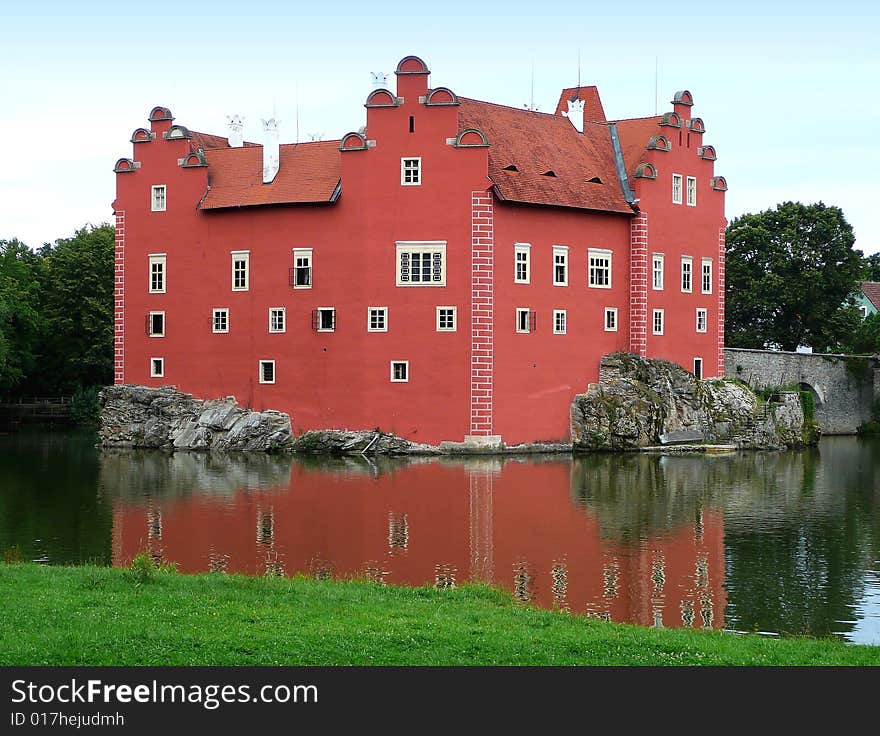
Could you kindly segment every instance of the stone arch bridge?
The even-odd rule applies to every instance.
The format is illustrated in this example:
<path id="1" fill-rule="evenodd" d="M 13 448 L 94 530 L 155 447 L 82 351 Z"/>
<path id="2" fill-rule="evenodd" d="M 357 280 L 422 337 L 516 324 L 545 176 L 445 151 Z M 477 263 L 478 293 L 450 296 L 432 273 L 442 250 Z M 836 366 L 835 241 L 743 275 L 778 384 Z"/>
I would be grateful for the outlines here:
<path id="1" fill-rule="evenodd" d="M 729 348 L 725 348 L 725 376 L 743 381 L 755 389 L 783 387 L 796 387 L 813 392 L 816 408 L 816 420 L 824 434 L 849 434 L 857 432 L 860 426 L 872 419 L 875 401 L 880 397 L 880 359 L 876 356 L 856 356 Z"/>

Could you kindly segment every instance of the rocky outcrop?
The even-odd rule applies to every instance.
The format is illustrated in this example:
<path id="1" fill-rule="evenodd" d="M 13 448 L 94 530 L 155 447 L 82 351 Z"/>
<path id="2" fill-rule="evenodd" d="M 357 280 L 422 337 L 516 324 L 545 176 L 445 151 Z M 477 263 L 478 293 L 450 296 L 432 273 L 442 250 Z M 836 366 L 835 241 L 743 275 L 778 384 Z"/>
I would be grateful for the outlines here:
<path id="1" fill-rule="evenodd" d="M 173 450 L 216 450 L 258 452 L 289 451 L 294 442 L 289 415 L 275 411 L 256 412 L 238 406 L 234 398 L 199 400 L 172 387 L 151 388 L 131 385 L 105 387 L 100 396 L 101 420 L 99 437 L 103 447 L 159 448 Z"/>
<path id="2" fill-rule="evenodd" d="M 305 454 L 326 455 L 393 455 L 416 454 L 420 449 L 424 451 L 436 451 L 436 448 L 415 444 L 393 434 L 388 434 L 377 430 L 319 430 L 307 431 L 297 438 L 292 447 L 294 452 Z"/>
<path id="3" fill-rule="evenodd" d="M 780 449 L 814 443 L 819 435 L 805 418 L 798 393 L 780 394 L 775 402 L 763 403 L 747 386 L 728 380 L 699 380 L 677 364 L 623 353 L 616 353 L 601 358 L 599 383 L 590 386 L 586 394 L 576 396 L 571 407 L 571 433 L 575 450 L 625 450 L 661 444 L 661 438 L 678 433 L 695 434 L 710 442 L 731 442 L 742 448 L 763 449 Z"/>

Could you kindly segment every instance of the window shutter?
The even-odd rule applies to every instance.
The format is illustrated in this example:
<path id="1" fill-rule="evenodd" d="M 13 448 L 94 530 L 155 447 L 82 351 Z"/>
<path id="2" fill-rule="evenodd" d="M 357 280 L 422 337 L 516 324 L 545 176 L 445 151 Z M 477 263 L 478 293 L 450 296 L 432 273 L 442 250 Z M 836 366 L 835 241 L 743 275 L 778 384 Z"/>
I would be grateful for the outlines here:
<path id="1" fill-rule="evenodd" d="M 320 315 L 318 310 L 312 310 L 312 328 L 315 332 L 319 329 L 320 323 Z"/>
<path id="2" fill-rule="evenodd" d="M 409 282 L 410 278 L 410 254 L 406 252 L 400 252 L 400 282 Z"/>
<path id="3" fill-rule="evenodd" d="M 529 332 L 533 332 L 536 331 L 536 311 L 529 311 L 528 316 L 529 323 L 528 328 Z"/>
<path id="4" fill-rule="evenodd" d="M 146 316 L 145 325 L 145 330 L 148 337 L 151 333 L 151 317 L 149 314 Z"/>
<path id="5" fill-rule="evenodd" d="M 442 253 L 438 251 L 432 252 L 432 280 L 435 282 L 442 282 Z"/>
<path id="6" fill-rule="evenodd" d="M 331 310 L 331 328 L 335 330 L 336 328 L 337 321 L 336 320 L 337 312 L 336 314 L 336 309 Z"/>
<path id="7" fill-rule="evenodd" d="M 296 268 L 292 266 L 289 270 L 289 285 L 292 289 L 296 284 Z"/>

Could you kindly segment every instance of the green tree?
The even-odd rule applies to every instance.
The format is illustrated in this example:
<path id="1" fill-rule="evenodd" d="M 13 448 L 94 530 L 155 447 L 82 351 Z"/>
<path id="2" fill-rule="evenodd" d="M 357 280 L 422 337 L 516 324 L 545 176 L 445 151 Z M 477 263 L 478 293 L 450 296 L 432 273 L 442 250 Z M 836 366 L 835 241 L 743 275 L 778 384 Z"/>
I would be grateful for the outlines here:
<path id="1" fill-rule="evenodd" d="M 32 384 L 49 393 L 71 393 L 77 389 L 110 384 L 113 379 L 114 272 L 114 228 L 107 224 L 83 226 L 70 238 L 59 239 L 52 245 L 45 245 L 39 252 L 43 262 L 41 273 L 43 292 L 42 311 L 48 327 L 42 343 L 40 367 L 32 376 Z"/>
<path id="2" fill-rule="evenodd" d="M 24 381 L 31 371 L 36 360 L 36 354 L 43 329 L 43 318 L 40 312 L 40 285 L 38 279 L 41 266 L 40 258 L 18 239 L 0 240 L 0 392 L 9 393 L 16 390 Z"/>
<path id="3" fill-rule="evenodd" d="M 875 354 L 880 353 L 880 313 L 876 313 L 866 317 L 853 333 L 850 339 L 845 345 L 846 351 L 858 354 Z"/>
<path id="4" fill-rule="evenodd" d="M 791 351 L 799 345 L 809 345 L 818 351 L 834 350 L 847 343 L 859 325 L 860 316 L 852 298 L 863 275 L 862 253 L 854 249 L 854 233 L 839 208 L 820 203 L 807 205 L 787 201 L 773 209 L 737 217 L 727 229 L 726 292 L 726 339 L 729 346 L 761 348 L 773 345 Z"/>

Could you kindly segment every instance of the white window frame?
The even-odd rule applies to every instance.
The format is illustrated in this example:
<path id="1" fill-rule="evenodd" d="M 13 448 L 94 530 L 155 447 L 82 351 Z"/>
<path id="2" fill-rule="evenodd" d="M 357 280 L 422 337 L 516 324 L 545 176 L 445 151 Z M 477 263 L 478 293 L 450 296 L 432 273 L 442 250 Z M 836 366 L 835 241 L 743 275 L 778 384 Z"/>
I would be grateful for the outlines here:
<path id="1" fill-rule="evenodd" d="M 212 308 L 212 332 L 215 334 L 225 334 L 229 333 L 229 308 Z M 217 329 L 217 321 L 216 316 L 221 313 L 223 313 L 225 317 L 225 329 Z"/>
<path id="2" fill-rule="evenodd" d="M 316 307 L 316 311 L 318 314 L 316 332 L 336 332 L 336 308 L 331 306 L 323 306 L 321 307 Z M 322 312 L 327 311 L 334 313 L 331 321 L 333 326 L 329 328 L 325 328 L 321 327 L 322 321 Z"/>
<path id="3" fill-rule="evenodd" d="M 269 307 L 268 314 L 269 320 L 268 329 L 269 333 L 285 333 L 287 324 L 286 315 L 286 307 Z M 281 322 L 281 327 L 279 328 L 275 325 L 273 325 L 274 312 L 280 312 Z"/>
<path id="4" fill-rule="evenodd" d="M 588 276 L 587 282 L 589 288 L 593 288 L 612 289 L 613 259 L 613 252 L 609 249 L 588 248 L 587 266 Z M 607 259 L 607 266 L 608 284 L 603 284 L 593 283 L 594 269 L 594 259 Z"/>
<path id="5" fill-rule="evenodd" d="M 457 307 L 449 305 L 436 306 L 436 332 L 457 332 Z M 452 327 L 445 327 L 441 326 L 441 312 L 444 310 L 451 310 L 452 318 Z"/>
<path id="6" fill-rule="evenodd" d="M 860 312 L 862 319 L 866 319 L 868 315 L 868 307 L 865 305 L 860 305 L 858 308 Z"/>
<path id="7" fill-rule="evenodd" d="M 400 182 L 402 186 L 421 186 L 422 180 L 421 157 L 406 156 L 401 158 L 401 175 Z M 415 176 L 413 180 L 407 181 L 407 174 L 415 171 Z M 412 162 L 416 162 L 415 168 L 407 168 L 407 162 Z"/>
<path id="8" fill-rule="evenodd" d="M 164 357 L 150 357 L 150 378 L 164 377 Z M 158 372 L 156 369 L 156 364 L 158 361 L 159 367 Z"/>
<path id="9" fill-rule="evenodd" d="M 651 324 L 652 328 L 652 334 L 661 336 L 664 334 L 665 324 L 665 313 L 663 309 L 654 309 L 652 312 L 652 320 Z M 659 314 L 659 331 L 657 328 L 657 318 Z"/>
<path id="10" fill-rule="evenodd" d="M 553 310 L 553 334 L 567 334 L 567 314 L 566 310 Z M 561 330 L 558 320 L 561 316 Z"/>
<path id="11" fill-rule="evenodd" d="M 530 255 L 531 245 L 527 243 L 514 243 L 514 283 L 523 284 L 530 284 L 530 264 L 531 260 Z M 520 269 L 519 267 L 522 262 L 524 265 L 525 277 L 520 277 L 519 273 Z"/>
<path id="12" fill-rule="evenodd" d="M 160 184 L 151 186 L 151 212 L 165 212 L 167 209 L 167 186 L 164 184 Z M 158 195 L 161 190 L 161 206 L 159 206 Z"/>
<path id="13" fill-rule="evenodd" d="M 683 203 L 684 181 L 683 175 L 674 173 L 672 175 L 672 203 L 680 205 Z"/>
<path id="14" fill-rule="evenodd" d="M 530 314 L 533 310 L 530 308 L 527 307 L 523 308 L 516 308 L 516 332 L 520 334 L 527 334 L 533 332 L 533 326 Z M 521 319 L 520 314 L 526 313 L 526 329 L 522 329 L 521 324 Z"/>
<path id="15" fill-rule="evenodd" d="M 713 276 L 713 259 L 705 257 L 701 259 L 701 293 L 706 294 L 712 294 L 713 290 L 712 286 Z M 706 288 L 707 280 L 707 272 L 708 274 L 708 289 Z"/>
<path id="16" fill-rule="evenodd" d="M 409 382 L 409 361 L 393 360 L 390 363 L 390 382 Z M 404 365 L 405 378 L 395 378 L 395 365 Z"/>
<path id="17" fill-rule="evenodd" d="M 693 293 L 693 258 L 689 256 L 681 256 L 681 275 L 680 279 L 681 291 L 683 293 Z M 685 287 L 685 274 L 688 273 L 688 288 Z M 688 271 L 686 272 L 685 266 L 688 266 Z"/>
<path id="18" fill-rule="evenodd" d="M 606 307 L 604 310 L 604 323 L 603 321 L 604 331 L 611 332 L 618 332 L 618 308 L 612 308 Z M 613 316 L 613 326 L 609 328 L 609 316 Z"/>
<path id="19" fill-rule="evenodd" d="M 309 248 L 293 248 L 293 254 L 294 274 L 292 288 L 296 290 L 311 289 L 313 282 L 313 249 Z M 297 263 L 298 258 L 304 258 L 308 260 L 309 283 L 306 285 L 296 285 Z"/>
<path id="20" fill-rule="evenodd" d="M 259 378 L 259 383 L 269 385 L 275 384 L 277 379 L 276 366 L 276 360 L 261 359 L 258 366 Z M 272 380 L 265 380 L 264 373 L 264 365 L 268 364 L 271 364 L 272 368 Z"/>
<path id="21" fill-rule="evenodd" d="M 149 268 L 148 269 L 148 287 L 149 293 L 166 293 L 167 287 L 167 255 L 163 253 L 161 254 L 150 254 L 148 257 Z M 158 289 L 153 289 L 153 265 L 161 266 L 161 274 L 162 288 Z"/>
<path id="22" fill-rule="evenodd" d="M 562 286 L 567 287 L 569 284 L 569 271 L 568 246 L 554 245 L 553 248 L 552 277 L 554 286 Z M 564 274 L 564 280 L 557 280 L 557 266 L 562 266 Z M 561 258 L 561 262 L 557 264 L 557 258 Z"/>
<path id="23" fill-rule="evenodd" d="M 652 256 L 652 290 L 664 290 L 665 268 L 665 256 L 661 253 L 654 253 Z"/>
<path id="24" fill-rule="evenodd" d="M 697 179 L 693 176 L 686 176 L 686 202 L 687 206 L 697 206 Z"/>
<path id="25" fill-rule="evenodd" d="M 250 281 L 249 274 L 249 257 L 250 251 L 231 251 L 231 279 L 232 291 L 237 291 L 241 292 L 249 290 Z M 235 279 L 236 273 L 236 262 L 240 261 L 244 263 L 244 286 L 236 287 L 236 283 Z"/>
<path id="26" fill-rule="evenodd" d="M 148 336 L 152 338 L 165 338 L 165 311 L 149 311 L 149 323 Z M 162 315 L 162 331 L 159 333 L 153 333 L 153 317 L 156 315 Z"/>
<path id="27" fill-rule="evenodd" d="M 699 379 L 701 380 L 703 379 L 704 363 L 703 359 L 700 357 L 694 357 L 693 364 L 693 373 L 696 377 L 697 371 L 697 362 L 700 366 L 700 372 Z"/>
<path id="28" fill-rule="evenodd" d="M 706 333 L 708 324 L 708 310 L 705 308 L 696 308 L 696 333 Z M 702 317 L 702 330 L 701 327 L 701 315 Z"/>
<path id="29" fill-rule="evenodd" d="M 388 332 L 388 306 L 368 306 L 367 313 L 367 332 Z M 382 315 L 382 327 L 372 327 L 372 317 L 374 311 Z"/>
<path id="30" fill-rule="evenodd" d="M 396 287 L 446 287 L 446 241 L 396 241 L 396 256 L 395 261 L 396 275 Z M 432 267 L 432 278 L 431 282 L 419 281 L 402 281 L 401 267 L 402 255 L 407 254 L 410 264 L 409 278 L 412 276 L 411 259 L 413 253 L 418 253 L 422 256 L 427 253 L 431 253 Z M 441 278 L 438 282 L 433 280 L 433 254 L 439 252 L 441 257 Z"/>

